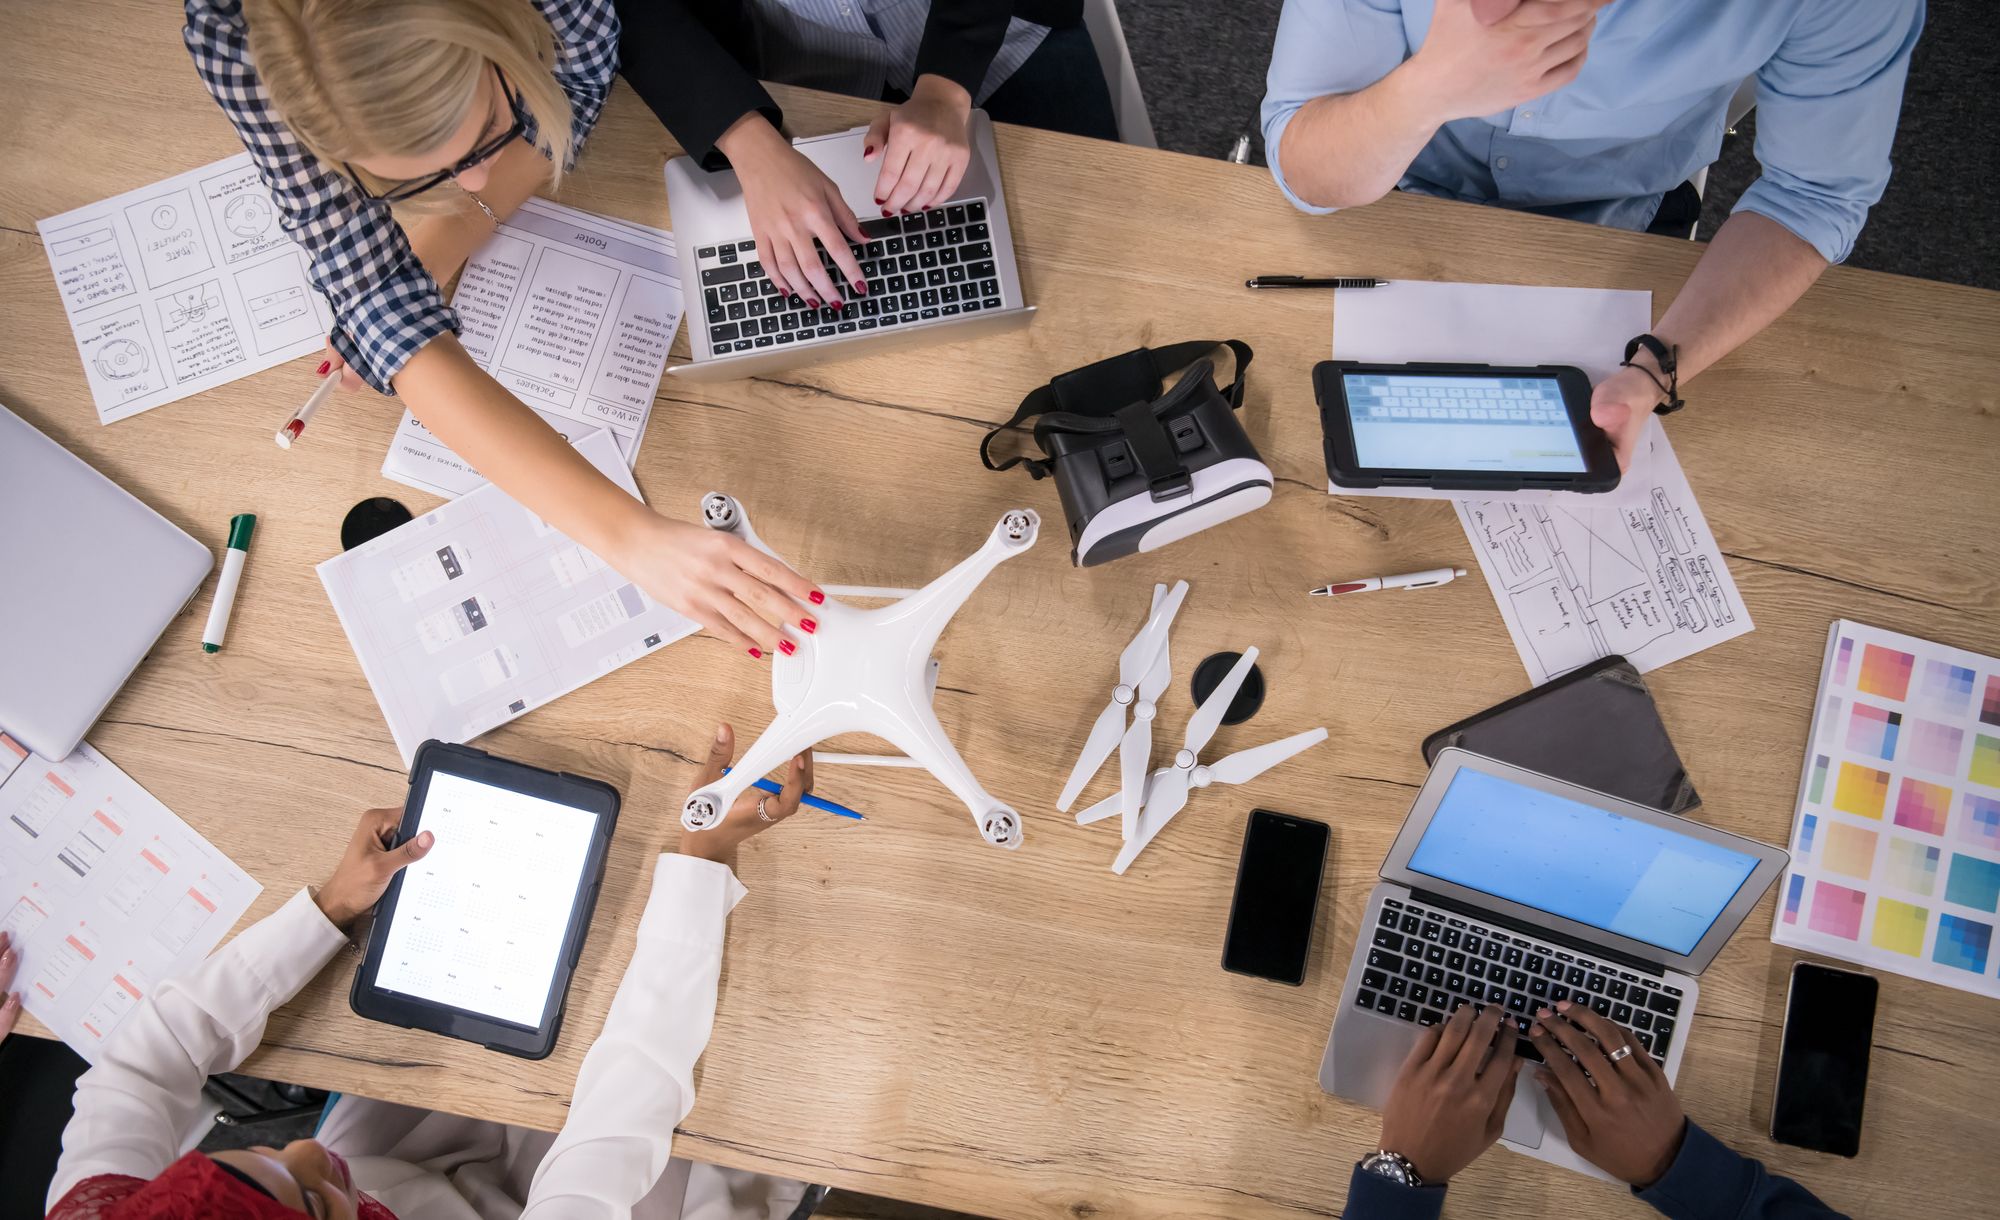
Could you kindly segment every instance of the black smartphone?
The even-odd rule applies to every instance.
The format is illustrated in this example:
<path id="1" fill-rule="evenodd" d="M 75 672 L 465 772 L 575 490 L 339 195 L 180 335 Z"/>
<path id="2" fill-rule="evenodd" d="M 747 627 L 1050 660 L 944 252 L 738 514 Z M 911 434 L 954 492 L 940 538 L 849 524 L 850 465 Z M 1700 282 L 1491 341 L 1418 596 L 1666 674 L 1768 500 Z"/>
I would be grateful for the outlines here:
<path id="1" fill-rule="evenodd" d="M 1793 966 L 1773 1106 L 1771 1137 L 1779 1142 L 1851 1158 L 1858 1154 L 1878 983 L 1871 975 L 1801 961 Z"/>
<path id="2" fill-rule="evenodd" d="M 1252 812 L 1247 823 L 1221 963 L 1225 970 L 1294 985 L 1304 981 L 1330 831 L 1325 823 L 1259 809 Z"/>

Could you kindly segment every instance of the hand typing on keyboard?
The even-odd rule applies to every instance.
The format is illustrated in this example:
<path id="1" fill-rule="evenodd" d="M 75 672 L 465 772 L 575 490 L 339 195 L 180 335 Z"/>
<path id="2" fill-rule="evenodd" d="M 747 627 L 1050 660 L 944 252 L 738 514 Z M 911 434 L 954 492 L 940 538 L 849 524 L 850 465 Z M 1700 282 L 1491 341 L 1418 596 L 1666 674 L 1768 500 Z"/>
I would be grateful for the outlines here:
<path id="1" fill-rule="evenodd" d="M 859 222 L 830 179 L 786 140 L 759 112 L 752 111 L 734 123 L 717 142 L 717 147 L 728 157 L 741 183 L 753 237 L 765 276 L 787 295 L 800 297 L 815 311 L 824 304 L 840 310 L 849 296 L 865 292 L 864 275 L 848 243 L 865 241 Z M 831 256 L 834 276 L 820 258 L 821 247 Z"/>
<path id="2" fill-rule="evenodd" d="M 1538 1010 L 1528 1035 L 1546 1062 L 1536 1075 L 1564 1127 L 1570 1146 L 1582 1157 L 1619 1179 L 1643 1190 L 1659 1180 L 1675 1162 L 1687 1128 L 1684 1113 L 1663 1068 L 1650 1055 L 1640 1052 L 1638 1035 L 1582 1005 L 1566 1002 Z"/>
<path id="3" fill-rule="evenodd" d="M 1476 1012 L 1470 1004 L 1459 1007 L 1448 1019 L 1425 1028 L 1406 1058 L 1384 1106 L 1379 1148 L 1405 1157 L 1427 1185 L 1442 1184 L 1472 1162 L 1501 1136 L 1522 1059 L 1511 1050 L 1518 1031 L 1502 1021 L 1503 1009 L 1495 1004 Z"/>
<path id="4" fill-rule="evenodd" d="M 874 195 L 884 217 L 927 210 L 951 197 L 960 184 L 970 160 L 969 131 L 971 96 L 962 86 L 934 73 L 918 77 L 907 102 L 886 109 L 875 119 L 864 142 L 864 159 L 881 164 Z"/>

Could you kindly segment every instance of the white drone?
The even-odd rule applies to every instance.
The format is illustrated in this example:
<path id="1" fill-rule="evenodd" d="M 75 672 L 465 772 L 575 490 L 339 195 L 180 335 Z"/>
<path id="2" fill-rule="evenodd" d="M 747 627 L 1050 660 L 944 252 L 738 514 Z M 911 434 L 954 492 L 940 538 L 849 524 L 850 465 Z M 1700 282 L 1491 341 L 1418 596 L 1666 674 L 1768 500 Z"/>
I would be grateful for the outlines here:
<path id="1" fill-rule="evenodd" d="M 1120 658 L 1120 681 L 1110 705 L 1101 713 L 1059 803 L 1064 811 L 1109 754 L 1114 739 L 1123 745 L 1121 791 L 1075 815 L 1080 826 L 1124 813 L 1124 843 L 1113 864 L 1113 872 L 1122 875 L 1141 852 L 1186 805 L 1191 789 L 1218 783 L 1241 784 L 1327 738 L 1324 726 L 1229 755 L 1212 764 L 1201 764 L 1198 753 L 1209 743 L 1259 654 L 1255 646 L 1245 650 L 1221 682 L 1190 716 L 1182 746 L 1171 765 L 1144 776 L 1144 767 L 1150 762 L 1153 703 L 1171 679 L 1166 633 L 1187 589 L 1184 581 L 1171 591 L 1155 586 L 1152 616 Z M 1124 706 L 1134 705 L 1134 723 L 1119 736 Z M 1135 690 L 1133 677 L 1143 674 Z"/>
<path id="2" fill-rule="evenodd" d="M 815 754 L 815 762 L 923 767 L 967 806 L 984 839 L 1012 850 L 1024 841 L 1020 815 L 983 789 L 945 734 L 932 708 L 939 666 L 931 652 L 948 621 L 997 564 L 1032 547 L 1038 535 L 1039 516 L 1029 509 L 1006 512 L 979 550 L 920 590 L 825 585 L 829 600 L 818 608 L 818 631 L 800 641 L 793 655 L 773 655 L 772 692 L 777 715 L 725 777 L 688 796 L 680 820 L 688 830 L 704 830 L 721 822 L 735 801 L 756 779 L 824 739 L 846 732 L 870 732 L 904 752 L 904 756 Z M 740 503 L 726 494 L 710 492 L 701 502 L 703 522 L 778 557 L 755 533 Z M 875 609 L 859 609 L 833 600 L 840 596 L 899 599 Z"/>

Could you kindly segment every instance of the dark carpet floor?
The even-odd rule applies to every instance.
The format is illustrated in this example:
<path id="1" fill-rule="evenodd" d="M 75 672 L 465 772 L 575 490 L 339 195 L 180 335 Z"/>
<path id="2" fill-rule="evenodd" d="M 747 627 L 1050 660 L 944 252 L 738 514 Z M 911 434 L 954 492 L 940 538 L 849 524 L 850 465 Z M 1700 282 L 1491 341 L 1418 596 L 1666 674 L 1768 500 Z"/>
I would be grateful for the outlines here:
<path id="1" fill-rule="evenodd" d="M 2000 290 L 2000 88 L 2000 25 L 1992 20 L 1991 0 L 1930 0 L 1927 26 L 1915 51 L 1894 153 L 1895 173 L 1848 262 L 1854 266 Z M 1118 0 L 1117 7 L 1160 145 L 1179 152 L 1222 157 L 1239 134 L 1252 134 L 1255 160 L 1263 161 L 1256 116 L 1281 0 Z M 1708 237 L 1756 174 L 1753 111 L 1711 170 L 1701 235 Z"/>

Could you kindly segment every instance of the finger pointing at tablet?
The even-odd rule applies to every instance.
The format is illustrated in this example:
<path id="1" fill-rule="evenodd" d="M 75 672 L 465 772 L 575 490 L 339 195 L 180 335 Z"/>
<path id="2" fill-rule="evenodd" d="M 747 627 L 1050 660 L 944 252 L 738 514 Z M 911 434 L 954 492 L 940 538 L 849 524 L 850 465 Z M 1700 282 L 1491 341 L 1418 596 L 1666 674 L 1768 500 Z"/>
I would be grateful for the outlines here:
<path id="1" fill-rule="evenodd" d="M 365 811 L 333 874 L 316 892 L 313 899 L 330 922 L 344 931 L 375 905 L 396 873 L 408 864 L 421 859 L 431 850 L 436 837 L 426 830 L 407 843 L 392 845 L 403 816 L 401 808 L 379 808 Z"/>

